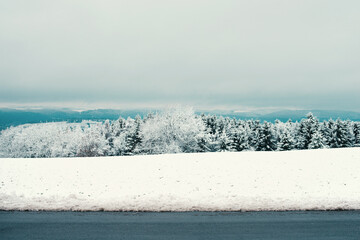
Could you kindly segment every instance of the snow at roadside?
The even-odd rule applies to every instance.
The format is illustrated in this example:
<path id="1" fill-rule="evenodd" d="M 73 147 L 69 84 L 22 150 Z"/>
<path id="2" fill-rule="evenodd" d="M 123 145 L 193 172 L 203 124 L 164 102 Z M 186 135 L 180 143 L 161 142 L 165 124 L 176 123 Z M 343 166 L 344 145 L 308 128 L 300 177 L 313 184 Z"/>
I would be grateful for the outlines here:
<path id="1" fill-rule="evenodd" d="M 195 210 L 208 211 L 223 210 L 227 211 L 272 210 L 349 209 L 360 209 L 360 148 L 346 148 L 279 152 L 246 152 L 206 153 L 117 157 L 32 159 L 0 159 L 0 210 L 71 210 L 142 211 L 191 211 Z"/>

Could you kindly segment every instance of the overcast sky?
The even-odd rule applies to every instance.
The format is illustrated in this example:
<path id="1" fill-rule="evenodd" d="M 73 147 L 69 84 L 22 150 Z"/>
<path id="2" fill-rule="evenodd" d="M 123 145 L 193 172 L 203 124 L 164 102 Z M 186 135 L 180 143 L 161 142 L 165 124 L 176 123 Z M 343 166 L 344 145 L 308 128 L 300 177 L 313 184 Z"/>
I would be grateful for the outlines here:
<path id="1" fill-rule="evenodd" d="M 360 1 L 354 0 L 183 0 L 176 1 L 142 0 L 63 0 L 59 1 L 39 0 L 1 0 L 0 8 L 0 104 L 56 103 L 71 102 L 124 104 L 134 106 L 179 103 L 198 106 L 257 107 L 277 107 L 360 110 Z"/>

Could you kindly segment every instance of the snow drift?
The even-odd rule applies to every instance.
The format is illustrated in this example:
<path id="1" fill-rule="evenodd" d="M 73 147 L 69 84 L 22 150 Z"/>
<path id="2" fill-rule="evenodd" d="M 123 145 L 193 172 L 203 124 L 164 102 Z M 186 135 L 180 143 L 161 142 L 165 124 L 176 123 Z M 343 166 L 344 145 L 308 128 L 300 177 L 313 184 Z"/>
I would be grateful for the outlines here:
<path id="1" fill-rule="evenodd" d="M 68 210 L 91 211 L 103 210 L 108 211 L 248 211 L 275 210 L 311 210 L 360 209 L 360 148 L 346 148 L 279 152 L 237 152 L 160 155 L 84 158 L 26 159 L 0 159 L 0 210 Z"/>

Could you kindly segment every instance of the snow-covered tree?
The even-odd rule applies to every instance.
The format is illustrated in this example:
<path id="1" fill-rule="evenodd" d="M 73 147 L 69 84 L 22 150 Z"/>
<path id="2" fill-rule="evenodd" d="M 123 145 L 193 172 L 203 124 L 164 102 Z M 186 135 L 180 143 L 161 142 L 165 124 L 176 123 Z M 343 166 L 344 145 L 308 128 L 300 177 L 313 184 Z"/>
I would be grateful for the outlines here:
<path id="1" fill-rule="evenodd" d="M 153 118 L 149 119 L 141 126 L 140 133 L 142 141 L 141 144 L 141 148 L 144 153 L 152 154 L 167 153 L 192 152 L 200 151 L 199 142 L 205 133 L 205 127 L 200 117 L 196 117 L 192 108 L 182 108 L 178 107 L 169 109 L 159 114 L 156 114 Z"/>
<path id="2" fill-rule="evenodd" d="M 326 146 L 325 142 L 326 140 L 322 135 L 320 131 L 315 132 L 312 136 L 312 138 L 308 147 L 310 149 L 314 149 L 325 148 Z"/>
<path id="3" fill-rule="evenodd" d="M 257 150 L 257 148 L 260 136 L 260 132 L 262 128 L 262 127 L 259 120 L 251 120 L 247 121 L 249 135 L 248 133 L 248 140 L 250 148 L 251 149 Z"/>
<path id="4" fill-rule="evenodd" d="M 320 124 L 319 130 L 321 134 L 323 137 L 323 143 L 326 145 L 324 146 L 329 146 L 329 142 L 332 135 L 332 129 L 331 124 L 334 122 L 330 119 L 329 121 L 325 121 Z"/>
<path id="5" fill-rule="evenodd" d="M 59 123 L 27 124 L 9 128 L 1 132 L 0 139 L 0 149 L 1 155 L 8 157 L 22 157 L 26 158 L 45 157 L 72 157 L 76 156 L 84 133 L 82 129 L 89 127 L 86 124 L 80 123 L 71 124 L 62 122 Z"/>
<path id="6" fill-rule="evenodd" d="M 230 146 L 231 150 L 236 151 L 242 151 L 248 149 L 249 149 L 248 138 L 248 133 L 245 128 L 241 125 L 238 126 L 233 128 L 232 131 L 230 138 Z"/>
<path id="7" fill-rule="evenodd" d="M 276 146 L 275 136 L 271 124 L 265 121 L 261 127 L 258 132 L 257 138 L 257 142 L 256 147 L 255 145 L 257 151 L 272 151 L 276 150 L 277 147 Z"/>
<path id="8" fill-rule="evenodd" d="M 311 112 L 307 114 L 306 119 L 302 119 L 299 125 L 298 130 L 296 135 L 297 139 L 296 148 L 299 149 L 309 149 L 309 145 L 311 142 L 314 134 L 319 132 L 320 130 L 319 126 L 319 122 L 317 118 L 313 116 Z"/>
<path id="9" fill-rule="evenodd" d="M 77 154 L 77 156 L 82 157 L 86 157 L 105 156 L 110 149 L 107 141 L 105 137 L 105 132 L 103 127 L 104 126 L 99 123 L 94 124 L 90 126 L 92 127 L 85 128 Z"/>
<path id="10" fill-rule="evenodd" d="M 206 115 L 196 116 L 191 108 L 173 108 L 162 113 L 150 114 L 143 119 L 138 116 L 134 119 L 130 118 L 126 119 L 120 117 L 118 120 L 100 122 L 84 121 L 80 123 L 68 123 L 64 122 L 33 124 L 27 124 L 9 128 L 0 132 L 0 157 L 20 157 L 33 158 L 46 157 L 109 156 L 189 152 L 241 151 L 245 150 L 270 151 L 277 150 L 282 151 L 294 149 L 311 149 L 331 147 L 332 148 L 360 146 L 360 123 L 351 121 L 331 120 L 320 123 L 310 112 L 306 118 L 298 122 L 289 121 L 285 123 L 277 120 L 274 124 L 267 122 L 262 123 L 258 120 L 240 120 Z"/>
<path id="11" fill-rule="evenodd" d="M 354 141 L 354 145 L 356 146 L 360 146 L 360 122 L 354 122 L 353 127 Z"/>
<path id="12" fill-rule="evenodd" d="M 140 115 L 136 116 L 135 120 L 132 125 L 128 132 L 126 139 L 126 143 L 128 155 L 131 155 L 136 154 L 137 151 L 141 151 L 138 148 L 138 147 L 141 143 L 140 129 L 142 122 Z"/>
<path id="13" fill-rule="evenodd" d="M 291 135 L 288 130 L 284 130 L 280 135 L 279 137 L 278 146 L 278 150 L 281 151 L 285 151 L 294 149 L 294 140 L 292 136 Z"/>
<path id="14" fill-rule="evenodd" d="M 224 130 L 218 138 L 219 143 L 219 147 L 218 151 L 222 152 L 225 151 L 230 151 L 231 149 L 231 142 L 225 131 Z"/>
<path id="15" fill-rule="evenodd" d="M 347 122 L 342 121 L 339 119 L 337 119 L 333 128 L 332 131 L 331 140 L 330 138 L 329 144 L 331 148 L 351 147 L 353 146 L 353 136 L 351 132 L 350 128 L 347 123 Z"/>

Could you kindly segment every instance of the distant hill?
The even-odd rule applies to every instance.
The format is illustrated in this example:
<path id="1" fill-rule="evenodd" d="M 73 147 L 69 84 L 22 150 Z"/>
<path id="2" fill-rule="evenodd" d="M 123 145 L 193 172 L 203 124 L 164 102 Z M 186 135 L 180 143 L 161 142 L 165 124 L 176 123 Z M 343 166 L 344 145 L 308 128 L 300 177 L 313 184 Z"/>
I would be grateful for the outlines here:
<path id="1" fill-rule="evenodd" d="M 317 110 L 280 110 L 282 111 L 277 111 L 269 113 L 253 112 L 246 112 L 224 111 L 208 111 L 202 113 L 209 114 L 214 114 L 214 115 L 246 120 L 253 119 L 263 121 L 275 122 L 273 121 L 278 120 L 285 122 L 290 119 L 293 121 L 300 121 L 301 119 L 306 117 L 307 113 L 312 112 L 320 121 L 329 120 L 330 118 L 335 119 L 340 118 L 344 120 L 360 121 L 360 113 L 358 112 L 347 111 Z"/>
<path id="2" fill-rule="evenodd" d="M 4 108 L 0 110 L 0 130 L 4 129 L 11 126 L 15 126 L 28 123 L 35 123 L 61 121 L 75 122 L 79 122 L 83 120 L 87 120 L 102 121 L 107 119 L 111 120 L 115 120 L 121 117 L 126 118 L 130 117 L 135 118 L 137 114 L 143 117 L 152 111 L 147 109 L 129 110 L 101 109 L 82 111 L 76 111 L 69 109 L 33 109 L 21 110 Z M 220 111 L 207 111 L 197 112 L 197 114 L 212 114 L 227 117 L 246 120 L 251 119 L 256 119 L 256 120 L 273 122 L 277 119 L 284 122 L 290 119 L 293 121 L 299 121 L 306 116 L 307 112 L 312 112 L 320 121 L 340 118 L 345 120 L 347 119 L 355 121 L 360 121 L 360 112 L 344 111 L 316 110 L 285 110 L 268 113 L 254 112 L 246 112 L 224 111 L 218 110 Z"/>
<path id="3" fill-rule="evenodd" d="M 121 110 L 103 109 L 82 111 L 82 112 L 71 110 L 59 110 L 49 109 L 33 110 L 31 109 L 27 110 L 5 109 L 0 109 L 0 130 L 4 129 L 11 126 L 15 126 L 28 123 L 54 122 L 58 121 L 79 122 L 83 120 L 89 120 L 102 121 L 107 119 L 112 120 L 118 119 L 120 116 L 124 118 L 128 118 L 129 117 L 134 118 L 138 115 L 142 116 L 147 114 L 150 110 Z"/>
<path id="4" fill-rule="evenodd" d="M 306 116 L 307 113 L 311 112 L 321 121 L 340 118 L 344 120 L 360 121 L 360 113 L 358 112 L 346 111 L 335 110 L 337 111 L 323 110 L 282 110 L 284 111 L 279 111 L 271 113 L 261 116 L 262 120 L 273 121 L 277 119 L 278 119 L 282 121 L 286 121 L 290 119 L 294 121 L 299 121 Z"/>

